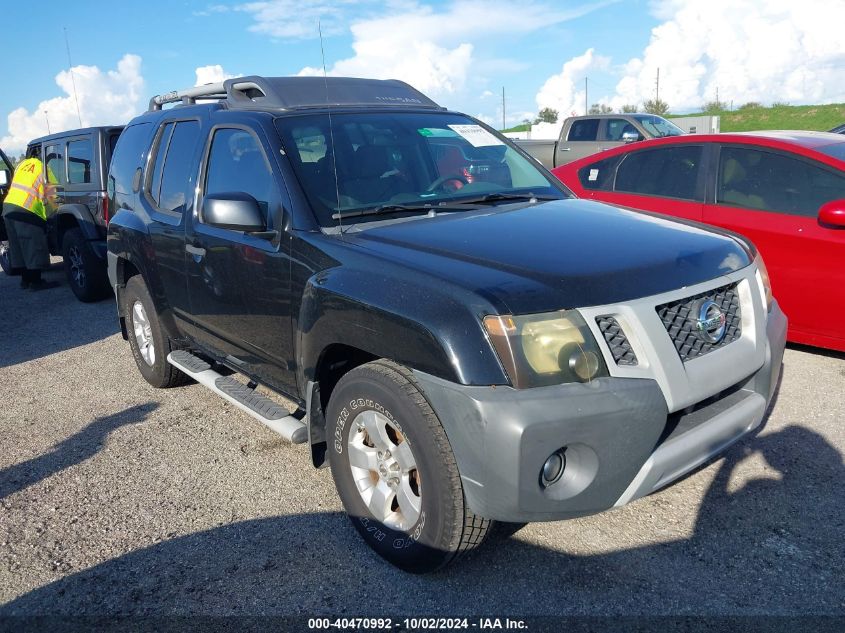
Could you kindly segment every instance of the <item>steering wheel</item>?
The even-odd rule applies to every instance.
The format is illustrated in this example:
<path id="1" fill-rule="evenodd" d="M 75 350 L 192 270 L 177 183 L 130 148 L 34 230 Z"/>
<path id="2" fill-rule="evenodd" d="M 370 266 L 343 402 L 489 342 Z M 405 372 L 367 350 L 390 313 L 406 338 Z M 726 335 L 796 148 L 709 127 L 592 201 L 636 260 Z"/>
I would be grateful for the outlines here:
<path id="1" fill-rule="evenodd" d="M 427 193 L 436 191 L 441 188 L 446 183 L 452 181 L 461 183 L 459 187 L 454 188 L 458 189 L 469 183 L 468 179 L 461 175 L 455 174 L 454 175 L 442 176 L 434 180 L 425 190 Z"/>

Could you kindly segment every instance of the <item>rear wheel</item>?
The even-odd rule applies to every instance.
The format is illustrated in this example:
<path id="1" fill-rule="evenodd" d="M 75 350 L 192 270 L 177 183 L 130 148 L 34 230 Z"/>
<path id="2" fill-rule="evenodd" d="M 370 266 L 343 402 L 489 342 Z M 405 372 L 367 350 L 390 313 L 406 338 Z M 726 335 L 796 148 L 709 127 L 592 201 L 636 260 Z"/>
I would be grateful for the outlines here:
<path id="1" fill-rule="evenodd" d="M 0 243 L 0 267 L 6 275 L 12 275 L 12 270 L 9 253 L 9 246 L 8 241 L 2 240 Z"/>
<path id="2" fill-rule="evenodd" d="M 151 298 L 141 276 L 137 275 L 129 279 L 123 294 L 123 312 L 126 316 L 129 341 L 137 367 L 142 375 L 152 386 L 162 388 L 182 385 L 189 381 L 189 377 L 166 361 L 166 357 L 175 347 L 160 321 Z"/>
<path id="3" fill-rule="evenodd" d="M 370 547 L 388 561 L 407 571 L 423 573 L 440 569 L 483 541 L 491 524 L 489 520 L 476 516 L 467 508 L 455 459 L 441 423 L 406 368 L 389 361 L 379 360 L 361 366 L 347 373 L 337 384 L 330 399 L 327 418 L 332 445 L 329 452 L 332 474 L 341 499 L 355 527 Z"/>
<path id="4" fill-rule="evenodd" d="M 80 301 L 89 302 L 104 298 L 109 293 L 109 288 L 105 263 L 95 254 L 91 246 L 79 228 L 67 230 L 62 241 L 62 252 L 67 280 L 73 292 Z"/>

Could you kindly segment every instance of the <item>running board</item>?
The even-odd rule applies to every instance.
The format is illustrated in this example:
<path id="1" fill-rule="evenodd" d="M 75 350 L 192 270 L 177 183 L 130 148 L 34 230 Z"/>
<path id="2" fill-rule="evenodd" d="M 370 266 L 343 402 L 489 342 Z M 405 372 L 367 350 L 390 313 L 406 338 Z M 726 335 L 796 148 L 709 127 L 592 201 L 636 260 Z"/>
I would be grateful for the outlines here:
<path id="1" fill-rule="evenodd" d="M 298 444 L 307 442 L 307 428 L 301 420 L 302 412 L 291 414 L 283 407 L 272 400 L 258 393 L 253 389 L 229 376 L 224 376 L 213 370 L 210 364 L 186 351 L 179 350 L 169 353 L 167 359 L 169 363 L 218 395 L 231 403 L 292 443 Z"/>

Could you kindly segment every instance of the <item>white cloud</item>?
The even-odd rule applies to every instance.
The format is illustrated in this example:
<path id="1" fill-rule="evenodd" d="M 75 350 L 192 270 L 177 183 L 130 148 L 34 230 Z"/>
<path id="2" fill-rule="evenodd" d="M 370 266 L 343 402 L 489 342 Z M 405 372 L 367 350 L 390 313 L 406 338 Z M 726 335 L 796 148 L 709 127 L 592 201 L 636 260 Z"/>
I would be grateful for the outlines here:
<path id="1" fill-rule="evenodd" d="M 360 10 L 360 5 L 373 4 L 376 0 L 265 0 L 238 5 L 235 9 L 253 15 L 254 23 L 249 27 L 250 31 L 266 34 L 278 39 L 316 39 L 319 35 L 318 22 L 324 36 L 330 36 L 343 31 L 348 18 L 347 13 L 349 7 Z"/>
<path id="2" fill-rule="evenodd" d="M 557 110 L 560 114 L 561 118 L 576 114 L 583 114 L 585 103 L 585 88 L 583 80 L 587 77 L 589 69 L 606 69 L 610 62 L 609 58 L 596 55 L 592 47 L 580 56 L 575 57 L 564 63 L 561 72 L 548 78 L 539 91 L 536 97 L 538 109 L 549 107 Z"/>
<path id="3" fill-rule="evenodd" d="M 142 109 L 144 93 L 144 82 L 141 72 L 142 57 L 127 53 L 119 60 L 116 69 L 103 72 L 98 67 L 81 65 L 72 67 L 73 78 L 68 70 L 60 72 L 54 80 L 65 94 L 42 101 L 32 112 L 22 107 L 16 109 L 8 115 L 8 135 L 0 139 L 0 144 L 8 153 L 18 153 L 24 149 L 29 140 L 48 133 L 47 119 L 49 118 L 49 129 L 52 133 L 80 127 L 73 87 L 75 82 L 82 127 L 125 123 Z"/>
<path id="4" fill-rule="evenodd" d="M 641 56 L 629 60 L 620 67 L 622 78 L 605 101 L 618 108 L 625 103 L 640 104 L 654 97 L 656 75 L 660 69 L 660 98 L 668 103 L 673 111 L 694 110 L 715 99 L 718 88 L 720 100 L 738 106 L 748 101 L 803 103 L 845 102 L 845 41 L 840 32 L 845 19 L 845 3 L 826 0 L 766 0 L 712 0 L 706 3 L 696 0 L 657 0 L 651 4 L 653 15 L 663 21 L 652 30 L 649 42 Z"/>
<path id="5" fill-rule="evenodd" d="M 412 1 L 394 3 L 387 15 L 363 19 L 351 24 L 354 56 L 336 62 L 328 72 L 333 75 L 401 79 L 436 97 L 464 89 L 471 71 L 474 77 L 479 74 L 480 62 L 474 55 L 477 45 L 497 37 L 512 37 L 532 32 L 580 16 L 608 2 L 602 2 L 565 9 L 550 3 L 530 0 L 517 4 L 504 0 L 457 0 L 445 7 L 438 8 Z M 323 72 L 320 68 L 306 67 L 299 74 L 318 75 Z"/>
<path id="6" fill-rule="evenodd" d="M 225 71 L 220 64 L 198 67 L 195 69 L 196 81 L 194 85 L 199 86 L 206 84 L 223 82 L 224 80 L 239 76 L 240 75 L 231 74 Z"/>

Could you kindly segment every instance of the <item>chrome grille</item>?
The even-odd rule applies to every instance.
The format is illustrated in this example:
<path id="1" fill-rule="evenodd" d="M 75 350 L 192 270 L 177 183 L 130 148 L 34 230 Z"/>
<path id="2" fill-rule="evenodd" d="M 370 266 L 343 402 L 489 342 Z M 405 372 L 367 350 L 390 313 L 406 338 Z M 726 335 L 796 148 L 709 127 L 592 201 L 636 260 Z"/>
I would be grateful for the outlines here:
<path id="1" fill-rule="evenodd" d="M 686 362 L 720 348 L 740 338 L 741 334 L 741 316 L 739 298 L 736 288 L 736 283 L 690 297 L 657 306 L 656 310 L 672 340 L 681 360 Z M 698 316 L 695 311 L 700 302 L 708 299 L 714 301 L 725 315 L 725 334 L 719 342 L 714 343 L 709 341 L 699 333 L 696 327 Z"/>

